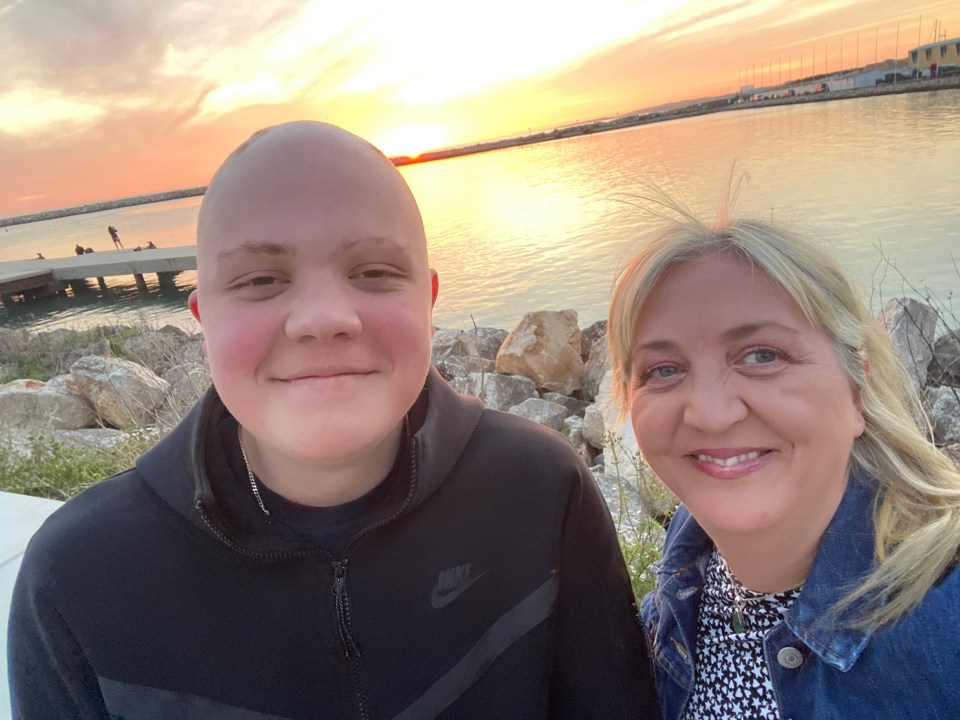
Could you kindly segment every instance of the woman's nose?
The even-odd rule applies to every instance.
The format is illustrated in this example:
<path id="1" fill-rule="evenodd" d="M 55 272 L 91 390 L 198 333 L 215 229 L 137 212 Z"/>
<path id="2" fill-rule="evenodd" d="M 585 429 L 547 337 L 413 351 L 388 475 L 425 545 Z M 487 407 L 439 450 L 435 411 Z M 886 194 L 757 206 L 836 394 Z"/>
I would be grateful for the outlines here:
<path id="1" fill-rule="evenodd" d="M 748 416 L 748 408 L 735 380 L 728 376 L 714 377 L 691 378 L 692 382 L 688 383 L 683 412 L 683 419 L 686 424 L 708 433 L 720 434 Z"/>

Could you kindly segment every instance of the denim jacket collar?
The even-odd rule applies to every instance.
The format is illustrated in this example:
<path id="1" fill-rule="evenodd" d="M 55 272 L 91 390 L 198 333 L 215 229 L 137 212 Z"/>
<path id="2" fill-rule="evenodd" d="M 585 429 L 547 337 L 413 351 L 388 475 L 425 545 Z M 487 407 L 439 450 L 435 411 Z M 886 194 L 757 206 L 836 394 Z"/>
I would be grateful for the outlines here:
<path id="1" fill-rule="evenodd" d="M 877 491 L 875 481 L 864 473 L 854 472 L 840 504 L 825 532 L 809 575 L 797 600 L 784 617 L 786 625 L 796 636 L 825 662 L 843 672 L 850 670 L 870 640 L 873 630 L 851 628 L 851 622 L 862 609 L 864 603 L 855 603 L 838 614 L 832 612 L 835 604 L 866 577 L 874 565 L 874 527 L 872 514 L 873 500 Z"/>
<path id="2" fill-rule="evenodd" d="M 851 478 L 840 504 L 823 536 L 813 565 L 800 595 L 785 616 L 785 624 L 792 633 L 823 661 L 846 673 L 853 666 L 868 643 L 872 634 L 872 630 L 851 628 L 848 621 L 856 615 L 862 605 L 855 604 L 838 615 L 832 612 L 834 605 L 873 568 L 874 534 L 872 515 L 872 502 L 876 492 L 874 481 L 864 473 L 855 472 Z M 658 563 L 657 572 L 662 576 L 680 573 L 694 563 L 700 566 L 700 577 L 705 577 L 705 566 L 713 545 L 709 537 L 690 514 L 682 506 L 671 523 L 670 533 L 673 537 L 669 554 Z"/>

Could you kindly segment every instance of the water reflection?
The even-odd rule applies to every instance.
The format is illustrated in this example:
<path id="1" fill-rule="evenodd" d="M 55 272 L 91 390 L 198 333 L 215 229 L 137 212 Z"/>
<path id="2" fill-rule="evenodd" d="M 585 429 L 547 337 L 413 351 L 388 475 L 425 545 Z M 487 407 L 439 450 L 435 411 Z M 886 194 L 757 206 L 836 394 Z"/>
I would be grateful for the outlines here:
<path id="1" fill-rule="evenodd" d="M 44 328 L 65 327 L 78 329 L 98 325 L 133 325 L 145 323 L 157 327 L 167 324 L 175 325 L 188 332 L 197 332 L 199 327 L 187 308 L 187 299 L 195 284 L 195 272 L 178 273 L 171 285 L 160 286 L 153 274 L 145 275 L 147 294 L 141 293 L 131 278 L 107 279 L 106 290 L 101 289 L 96 280 L 87 280 L 67 297 L 54 296 L 19 302 L 3 310 L 3 325 L 9 327 Z"/>
<path id="2" fill-rule="evenodd" d="M 711 217 L 722 180 L 735 160 L 752 178 L 741 200 L 739 213 L 777 220 L 823 241 L 865 288 L 877 288 L 875 303 L 906 290 L 901 274 L 923 291 L 924 286 L 945 299 L 960 283 L 952 256 L 960 230 L 960 207 L 955 198 L 956 157 L 960 157 L 960 92 L 943 91 L 721 113 L 403 168 L 423 212 L 434 265 L 442 281 L 434 320 L 439 326 L 471 327 L 471 315 L 478 324 L 512 328 L 523 312 L 536 309 L 577 308 L 582 326 L 606 315 L 613 276 L 655 221 L 628 203 L 646 183 L 657 183 Z M 197 198 L 9 229 L 20 236 L 13 257 L 52 256 L 45 242 L 69 250 L 88 233 L 105 245 L 107 224 L 117 225 L 125 241 L 142 245 L 151 237 L 160 247 L 193 243 Z M 46 314 L 47 322 L 87 322 L 89 313 L 107 314 L 106 304 L 91 309 L 81 304 L 80 309 Z M 193 322 L 180 300 L 159 304 L 153 315 L 189 324 Z M 127 304 L 149 314 L 148 304 L 138 299 L 111 303 L 108 314 L 127 312 Z M 10 259 L 6 233 L 0 233 L 0 259 Z"/>

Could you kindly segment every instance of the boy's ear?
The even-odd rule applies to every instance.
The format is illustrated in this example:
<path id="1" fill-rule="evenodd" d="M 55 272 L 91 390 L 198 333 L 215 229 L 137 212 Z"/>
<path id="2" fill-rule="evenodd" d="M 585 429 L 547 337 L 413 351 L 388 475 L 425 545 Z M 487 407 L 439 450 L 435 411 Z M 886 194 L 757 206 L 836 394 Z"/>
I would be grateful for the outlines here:
<path id="1" fill-rule="evenodd" d="M 191 313 L 195 318 L 197 322 L 202 324 L 200 316 L 198 298 L 198 292 L 195 288 L 189 295 L 187 301 L 188 307 Z"/>
<path id="2" fill-rule="evenodd" d="M 200 324 L 202 325 L 200 317 L 198 294 L 196 288 L 189 294 L 187 303 L 191 313 Z M 201 342 L 201 351 L 205 358 L 207 356 L 207 351 L 206 340 L 204 336 Z"/>
<path id="3" fill-rule="evenodd" d="M 431 278 L 431 284 L 432 288 L 431 295 L 431 310 L 434 306 L 438 296 L 439 284 L 438 275 L 436 269 L 430 268 Z M 199 322 L 199 316 L 197 316 L 198 320 Z"/>

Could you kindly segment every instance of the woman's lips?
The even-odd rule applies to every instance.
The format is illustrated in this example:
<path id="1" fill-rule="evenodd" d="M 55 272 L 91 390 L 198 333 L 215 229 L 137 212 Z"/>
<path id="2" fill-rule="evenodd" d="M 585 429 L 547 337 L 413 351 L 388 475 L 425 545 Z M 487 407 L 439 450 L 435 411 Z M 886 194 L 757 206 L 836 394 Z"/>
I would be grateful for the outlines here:
<path id="1" fill-rule="evenodd" d="M 721 479 L 737 479 L 750 473 L 769 462 L 772 456 L 772 451 L 764 448 L 717 448 L 713 449 L 699 449 L 692 452 L 687 455 L 695 467 L 701 472 L 711 477 Z"/>

